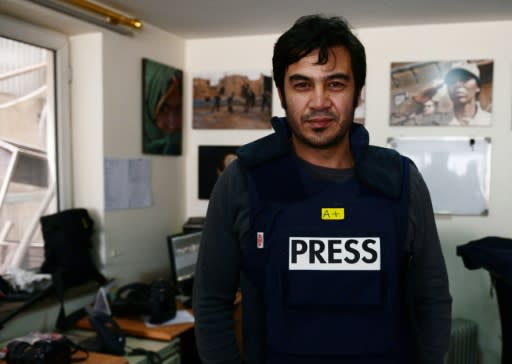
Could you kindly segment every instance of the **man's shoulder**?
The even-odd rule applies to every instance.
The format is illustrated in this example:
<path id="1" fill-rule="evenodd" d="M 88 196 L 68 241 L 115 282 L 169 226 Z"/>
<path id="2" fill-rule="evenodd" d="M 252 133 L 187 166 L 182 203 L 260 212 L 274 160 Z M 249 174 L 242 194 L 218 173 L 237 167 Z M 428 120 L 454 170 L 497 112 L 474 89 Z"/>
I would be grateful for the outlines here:
<path id="1" fill-rule="evenodd" d="M 367 184 L 380 191 L 391 198 L 399 198 L 401 191 L 403 172 L 402 156 L 395 150 L 388 148 L 370 145 L 368 147 L 364 157 L 357 162 L 355 168 L 356 175 L 359 180 Z"/>
<path id="2" fill-rule="evenodd" d="M 286 120 L 283 118 L 273 118 L 272 122 L 275 132 L 252 142 L 244 145 L 237 150 L 237 154 L 242 164 L 246 167 L 251 168 L 266 162 L 283 156 L 288 154 L 290 150 L 290 132 L 288 128 Z"/>
<path id="3" fill-rule="evenodd" d="M 365 159 L 367 163 L 371 163 L 377 167 L 380 166 L 384 166 L 387 168 L 400 168 L 400 163 L 401 156 L 399 152 L 395 150 L 390 148 L 377 146 L 373 145 L 369 145 L 366 154 Z"/>

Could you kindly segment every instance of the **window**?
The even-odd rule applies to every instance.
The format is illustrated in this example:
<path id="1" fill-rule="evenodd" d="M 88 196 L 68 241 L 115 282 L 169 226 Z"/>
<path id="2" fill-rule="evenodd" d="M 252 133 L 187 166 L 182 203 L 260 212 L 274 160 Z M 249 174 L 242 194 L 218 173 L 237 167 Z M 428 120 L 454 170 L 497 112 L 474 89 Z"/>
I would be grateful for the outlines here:
<path id="1" fill-rule="evenodd" d="M 65 37 L 0 15 L 0 275 L 12 268 L 31 269 L 40 267 L 44 257 L 44 246 L 39 223 L 39 216 L 53 213 L 63 208 L 70 207 L 70 187 L 69 133 L 67 113 L 68 86 L 67 81 L 67 43 Z"/>

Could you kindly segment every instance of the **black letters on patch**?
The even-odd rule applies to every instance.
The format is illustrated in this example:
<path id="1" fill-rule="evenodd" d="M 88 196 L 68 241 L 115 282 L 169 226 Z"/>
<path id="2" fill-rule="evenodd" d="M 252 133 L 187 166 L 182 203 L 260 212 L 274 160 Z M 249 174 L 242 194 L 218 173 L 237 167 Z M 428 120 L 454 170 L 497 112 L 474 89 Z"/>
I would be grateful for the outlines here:
<path id="1" fill-rule="evenodd" d="M 346 258 L 344 259 L 347 263 L 352 264 L 357 263 L 360 259 L 360 254 L 358 250 L 353 248 L 352 246 L 357 244 L 360 243 L 356 240 L 354 239 L 350 239 L 346 241 L 345 246 L 345 250 L 353 255 L 353 258 L 344 257 Z"/>
<path id="2" fill-rule="evenodd" d="M 366 263 L 373 263 L 377 260 L 378 256 L 376 250 L 371 248 L 370 245 L 375 245 L 376 241 L 372 239 L 367 239 L 362 243 L 362 247 L 365 252 L 369 253 L 371 257 L 370 258 L 364 257 L 361 259 Z"/>
<path id="3" fill-rule="evenodd" d="M 337 246 L 341 246 L 342 241 L 340 240 L 328 240 L 328 263 L 342 263 L 342 259 L 341 258 L 337 259 L 335 258 L 335 254 L 343 252 L 342 251 L 341 247 L 338 248 Z"/>
<path id="4" fill-rule="evenodd" d="M 321 256 L 321 253 L 325 250 L 325 246 L 322 240 L 310 240 L 310 251 L 309 260 L 311 264 L 315 264 L 315 257 L 321 263 L 326 263 L 325 259 Z"/>
<path id="5" fill-rule="evenodd" d="M 304 254 L 307 250 L 308 246 L 306 242 L 302 240 L 292 240 L 292 250 L 291 255 L 292 253 L 291 259 L 292 263 L 297 263 L 297 259 L 298 255 Z M 300 245 L 300 250 L 299 248 Z"/>

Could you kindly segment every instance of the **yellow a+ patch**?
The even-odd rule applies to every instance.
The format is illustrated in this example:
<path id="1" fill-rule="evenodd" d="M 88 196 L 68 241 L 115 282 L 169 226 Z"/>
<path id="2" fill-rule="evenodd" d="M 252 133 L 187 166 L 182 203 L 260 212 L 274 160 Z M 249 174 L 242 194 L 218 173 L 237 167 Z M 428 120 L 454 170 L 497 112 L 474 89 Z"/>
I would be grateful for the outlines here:
<path id="1" fill-rule="evenodd" d="M 345 208 L 322 208 L 321 211 L 321 219 L 324 220 L 343 220 L 345 216 L 344 209 Z"/>

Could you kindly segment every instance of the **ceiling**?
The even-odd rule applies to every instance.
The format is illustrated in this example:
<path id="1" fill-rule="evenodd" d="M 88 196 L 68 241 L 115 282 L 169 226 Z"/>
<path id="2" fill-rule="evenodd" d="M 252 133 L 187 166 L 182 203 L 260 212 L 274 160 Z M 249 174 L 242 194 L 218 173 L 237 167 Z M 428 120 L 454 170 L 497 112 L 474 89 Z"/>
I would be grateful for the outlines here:
<path id="1" fill-rule="evenodd" d="M 381 27 L 407 25 L 512 20 L 512 0 L 311 0 L 307 1 L 303 0 L 99 0 L 99 2 L 112 7 L 186 39 L 269 34 L 280 33 L 289 28 L 295 19 L 302 15 L 314 13 L 343 16 L 356 28 Z"/>

